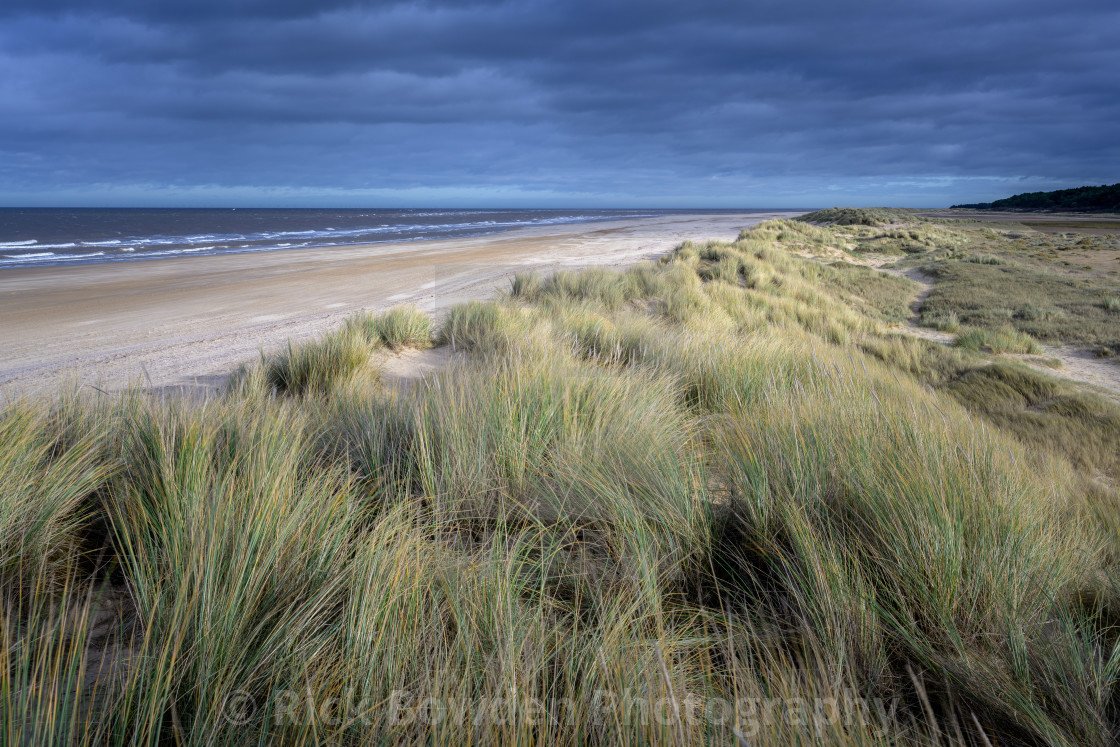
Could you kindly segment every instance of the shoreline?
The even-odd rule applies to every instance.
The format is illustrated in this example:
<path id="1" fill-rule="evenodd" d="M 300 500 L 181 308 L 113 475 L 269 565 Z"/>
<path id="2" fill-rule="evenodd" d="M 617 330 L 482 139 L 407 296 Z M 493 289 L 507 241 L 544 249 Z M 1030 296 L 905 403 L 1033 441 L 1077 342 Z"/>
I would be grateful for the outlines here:
<path id="1" fill-rule="evenodd" d="M 436 316 L 457 302 L 492 296 L 516 272 L 553 270 L 597 265 L 622 266 L 663 254 L 685 239 L 734 238 L 742 228 L 776 217 L 793 217 L 801 211 L 731 212 L 717 214 L 669 216 L 518 229 L 479 237 L 371 244 L 353 247 L 169 258 L 133 263 L 104 263 L 63 267 L 7 269 L 0 273 L 0 349 L 6 351 L 0 365 L 0 397 L 7 399 L 55 390 L 72 383 L 113 391 L 140 380 L 153 389 L 210 390 L 220 385 L 237 366 L 265 351 L 317 335 L 356 311 L 411 303 Z"/>
<path id="2" fill-rule="evenodd" d="M 5 240 L 0 242 L 0 270 L 143 261 L 173 257 L 192 257 L 271 252 L 292 249 L 344 249 L 405 242 L 486 237 L 521 228 L 539 228 L 680 215 L 725 214 L 729 212 L 772 212 L 768 209 L 680 210 L 432 210 L 228 209 L 42 208 L 42 216 L 21 208 L 0 208 L 0 223 L 5 223 Z"/>

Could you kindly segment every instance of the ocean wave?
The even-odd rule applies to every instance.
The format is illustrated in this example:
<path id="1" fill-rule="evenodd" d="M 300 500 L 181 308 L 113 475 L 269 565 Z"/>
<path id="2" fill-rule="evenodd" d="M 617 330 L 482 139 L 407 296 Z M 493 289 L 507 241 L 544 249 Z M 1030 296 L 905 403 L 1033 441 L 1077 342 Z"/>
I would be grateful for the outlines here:
<path id="1" fill-rule="evenodd" d="M 24 247 L 44 250 L 53 249 L 60 249 L 73 248 L 77 247 L 77 243 L 44 244 L 40 244 L 33 242 L 29 244 L 25 243 L 8 245 L 0 244 L 0 249 L 8 249 Z M 20 256 L 33 256 L 31 255 L 17 255 Z M 46 252 L 48 255 L 50 252 Z"/>
<path id="2" fill-rule="evenodd" d="M 36 244 L 35 249 L 59 249 L 76 248 L 78 245 L 74 242 L 67 242 L 69 243 L 47 244 Z"/>
<path id="3" fill-rule="evenodd" d="M 264 231 L 249 233 L 170 235 L 156 235 L 145 237 L 131 237 L 124 240 L 114 240 L 114 245 L 143 246 L 171 246 L 218 242 L 228 243 L 243 242 L 250 244 L 297 238 L 313 240 L 356 238 L 359 242 L 366 236 L 390 236 L 408 233 L 415 234 L 440 234 L 504 228 L 526 227 L 581 222 L 602 219 L 602 216 L 586 215 L 525 218 L 505 221 L 493 219 L 447 223 L 420 223 L 410 222 L 384 223 L 347 228 L 327 227 L 323 229 L 311 229 L 284 231 Z M 410 213 L 408 217 L 431 217 L 467 216 L 487 213 L 487 211 L 455 211 L 451 212 L 426 212 Z M 82 242 L 83 246 L 101 245 L 102 242 Z"/>
<path id="4" fill-rule="evenodd" d="M 419 232 L 423 233 L 459 231 L 498 227 L 512 227 L 574 223 L 600 219 L 600 216 L 584 215 L 576 215 L 503 221 L 495 220 L 469 221 L 450 223 L 430 223 L 426 224 L 406 223 L 383 224 L 343 229 L 330 228 L 318 230 L 282 231 L 269 231 L 238 237 L 242 240 L 253 241 L 280 239 L 303 236 L 311 238 L 339 238 L 349 236 L 360 236 L 370 234 L 387 234 L 409 232 Z M 453 213 L 415 213 L 413 217 L 458 215 L 468 215 L 473 213 L 464 211 Z"/>
<path id="5" fill-rule="evenodd" d="M 38 239 L 0 242 L 0 250 L 26 248 L 28 252 L 0 254 L 0 266 L 28 266 L 38 264 L 71 264 L 77 262 L 132 261 L 197 254 L 251 253 L 303 248 L 353 247 L 366 245 L 488 235 L 510 229 L 581 223 L 590 221 L 633 218 L 659 214 L 641 212 L 608 214 L 574 213 L 559 215 L 549 211 L 450 210 L 382 211 L 347 218 L 363 218 L 360 224 L 307 229 L 291 226 L 292 230 L 238 230 L 201 233 L 126 235 L 121 231 L 116 239 L 75 237 L 71 242 L 39 245 Z M 48 250 L 74 248 L 78 250 L 60 255 Z M 436 218 L 436 222 L 423 222 L 425 216 Z M 106 251 L 88 251 L 103 247 Z"/>
<path id="6" fill-rule="evenodd" d="M 45 257 L 51 257 L 56 255 L 52 252 L 41 252 L 37 253 L 34 253 L 18 255 L 4 255 L 6 259 L 19 260 L 28 260 L 39 259 Z"/>
<path id="7" fill-rule="evenodd" d="M 339 230 L 339 229 L 328 228 L 319 230 L 318 229 L 294 231 L 264 232 L 258 235 L 274 238 L 277 237 L 300 236 L 311 236 L 319 234 L 327 234 Z"/>
<path id="8" fill-rule="evenodd" d="M 69 260 L 79 260 L 106 255 L 104 251 L 99 251 L 97 252 L 79 254 L 69 254 L 55 255 L 54 259 Z"/>
<path id="9" fill-rule="evenodd" d="M 35 253 L 20 255 L 3 255 L 6 259 L 15 261 L 36 262 L 49 262 L 81 260 L 105 255 L 104 251 L 95 252 L 79 254 L 59 254 L 52 252 Z"/>

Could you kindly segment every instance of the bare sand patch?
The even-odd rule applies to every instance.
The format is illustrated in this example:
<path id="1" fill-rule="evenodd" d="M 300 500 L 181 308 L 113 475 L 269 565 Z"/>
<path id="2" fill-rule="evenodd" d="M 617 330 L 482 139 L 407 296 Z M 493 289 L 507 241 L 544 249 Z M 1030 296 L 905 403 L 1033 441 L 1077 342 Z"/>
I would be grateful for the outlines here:
<path id="1" fill-rule="evenodd" d="M 1074 251 L 1066 250 L 1059 255 L 1060 259 L 1065 261 L 1076 267 L 1086 267 L 1099 275 L 1113 275 L 1120 274 L 1120 250 L 1102 249 L 1097 249 L 1092 251 Z"/>
<path id="2" fill-rule="evenodd" d="M 1062 346 L 1043 346 L 1043 356 L 1055 359 L 1061 362 L 1061 367 L 1056 369 L 1047 366 L 1044 359 L 1038 356 L 1020 355 L 1005 355 L 1004 357 L 1016 359 L 1039 371 L 1081 383 L 1114 400 L 1120 401 L 1120 365 L 1111 360 L 1097 357 L 1093 351 Z"/>
<path id="3" fill-rule="evenodd" d="M 449 345 L 424 349 L 408 349 L 395 353 L 378 354 L 376 362 L 380 367 L 382 383 L 403 390 L 425 377 L 434 373 L 458 358 L 466 357 L 462 351 L 455 352 Z"/>

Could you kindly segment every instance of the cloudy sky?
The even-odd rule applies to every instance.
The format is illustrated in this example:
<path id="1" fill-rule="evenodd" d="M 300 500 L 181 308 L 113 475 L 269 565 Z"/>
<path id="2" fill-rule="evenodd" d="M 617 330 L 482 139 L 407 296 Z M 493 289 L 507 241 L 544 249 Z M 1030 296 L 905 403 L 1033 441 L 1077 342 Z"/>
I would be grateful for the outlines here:
<path id="1" fill-rule="evenodd" d="M 553 206 L 809 207 L 842 204 L 942 205 L 1035 190 L 1120 181 L 1120 5 L 1117 0 L 763 0 L 553 0 L 498 2 L 344 2 L 329 0 L 5 0 L 0 13 L 0 205 Z"/>

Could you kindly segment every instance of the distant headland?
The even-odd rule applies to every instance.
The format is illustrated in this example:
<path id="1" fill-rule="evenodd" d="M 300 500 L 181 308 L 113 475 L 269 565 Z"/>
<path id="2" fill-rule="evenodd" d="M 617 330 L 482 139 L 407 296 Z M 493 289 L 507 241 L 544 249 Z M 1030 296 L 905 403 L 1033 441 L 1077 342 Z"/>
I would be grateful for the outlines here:
<path id="1" fill-rule="evenodd" d="M 1055 191 L 1023 193 L 989 203 L 960 204 L 951 206 L 955 208 L 990 210 L 1057 211 L 1088 212 L 1120 212 L 1120 183 L 1111 185 L 1089 186 Z"/>

